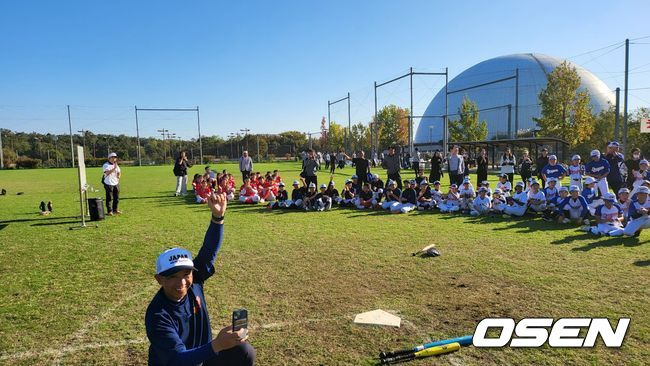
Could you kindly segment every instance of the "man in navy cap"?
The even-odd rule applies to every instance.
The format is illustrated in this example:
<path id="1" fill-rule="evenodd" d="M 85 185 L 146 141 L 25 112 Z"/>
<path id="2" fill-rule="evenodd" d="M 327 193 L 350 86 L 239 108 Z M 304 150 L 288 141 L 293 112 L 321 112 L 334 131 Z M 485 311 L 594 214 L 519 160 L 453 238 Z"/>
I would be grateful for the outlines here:
<path id="1" fill-rule="evenodd" d="M 145 317 L 146 334 L 150 342 L 148 361 L 148 365 L 253 365 L 255 358 L 255 350 L 246 340 L 246 328 L 233 333 L 232 326 L 224 327 L 213 340 L 211 327 L 204 295 L 204 282 L 215 273 L 214 263 L 222 242 L 224 217 L 227 204 L 226 194 L 213 194 L 208 197 L 208 205 L 212 212 L 212 218 L 205 236 L 204 242 L 197 256 L 193 260 L 190 252 L 181 248 L 173 248 L 162 253 L 157 259 L 155 280 L 162 286 L 148 306 Z"/>
<path id="2" fill-rule="evenodd" d="M 610 170 L 607 179 L 608 185 L 612 188 L 614 192 L 618 192 L 622 188 L 624 184 L 623 176 L 621 172 L 620 168 L 624 163 L 624 156 L 619 151 L 620 146 L 618 142 L 613 141 L 608 144 L 606 156 L 604 158 L 607 160 L 610 166 Z"/>

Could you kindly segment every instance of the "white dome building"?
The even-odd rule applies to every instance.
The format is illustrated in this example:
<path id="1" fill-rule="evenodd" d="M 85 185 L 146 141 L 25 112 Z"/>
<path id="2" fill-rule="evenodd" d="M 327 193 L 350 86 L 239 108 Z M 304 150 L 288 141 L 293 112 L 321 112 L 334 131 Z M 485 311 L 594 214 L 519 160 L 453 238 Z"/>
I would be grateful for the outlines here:
<path id="1" fill-rule="evenodd" d="M 548 73 L 563 62 L 563 60 L 541 54 L 527 53 L 497 57 L 479 63 L 465 70 L 449 82 L 448 108 L 449 120 L 458 119 L 458 110 L 465 95 L 477 104 L 481 120 L 486 120 L 488 125 L 488 139 L 504 139 L 516 136 L 515 131 L 520 133 L 535 130 L 536 125 L 532 117 L 539 117 L 541 110 L 538 98 L 540 91 L 546 87 Z M 421 118 L 416 131 L 414 142 L 419 145 L 441 145 L 443 136 L 443 116 L 445 112 L 445 88 L 443 87 L 437 94 L 424 112 L 424 116 L 434 116 L 427 118 Z M 615 96 L 605 83 L 590 72 L 580 66 L 569 63 L 576 68 L 581 80 L 581 89 L 585 89 L 589 92 L 594 113 L 597 113 L 615 103 Z M 495 83 L 490 82 L 515 76 L 518 72 L 519 77 L 510 79 Z M 516 109 L 517 100 L 515 92 L 518 88 L 518 114 Z"/>

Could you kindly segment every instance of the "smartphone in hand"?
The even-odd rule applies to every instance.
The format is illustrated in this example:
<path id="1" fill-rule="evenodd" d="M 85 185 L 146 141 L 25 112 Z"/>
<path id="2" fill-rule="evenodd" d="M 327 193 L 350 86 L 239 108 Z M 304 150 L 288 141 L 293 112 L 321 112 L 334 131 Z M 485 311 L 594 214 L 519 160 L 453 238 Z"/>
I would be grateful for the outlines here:
<path id="1" fill-rule="evenodd" d="M 232 326 L 233 332 L 237 332 L 241 329 L 245 329 L 244 333 L 241 337 L 245 339 L 247 337 L 248 319 L 248 313 L 246 309 L 238 309 L 233 311 L 232 318 Z"/>

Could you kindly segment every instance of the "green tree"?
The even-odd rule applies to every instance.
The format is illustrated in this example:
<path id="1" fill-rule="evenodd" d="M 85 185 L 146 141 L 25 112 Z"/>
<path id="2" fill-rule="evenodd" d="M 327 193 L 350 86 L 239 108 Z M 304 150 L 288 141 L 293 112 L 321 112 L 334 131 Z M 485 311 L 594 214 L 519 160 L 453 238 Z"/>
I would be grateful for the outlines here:
<path id="1" fill-rule="evenodd" d="M 409 110 L 391 104 L 381 109 L 378 113 L 374 123 L 376 123 L 378 134 L 379 150 L 387 149 L 390 145 L 395 144 L 402 146 L 406 146 L 408 143 L 408 122 Z"/>
<path id="2" fill-rule="evenodd" d="M 331 121 L 327 139 L 330 147 L 335 150 L 340 150 L 344 149 L 345 145 L 345 129 L 339 124 L 334 121 Z"/>
<path id="3" fill-rule="evenodd" d="M 640 133 L 640 125 L 641 121 L 650 118 L 650 108 L 645 107 L 641 107 L 630 114 L 628 118 L 628 139 L 626 149 L 628 153 L 632 148 L 637 147 L 647 156 L 650 151 L 650 133 Z"/>
<path id="4" fill-rule="evenodd" d="M 541 91 L 538 97 L 541 104 L 541 118 L 534 118 L 540 129 L 539 135 L 562 138 L 568 142 L 571 148 L 575 148 L 578 144 L 588 141 L 594 130 L 594 125 L 592 121 L 592 110 L 590 104 L 590 98 L 587 90 L 579 90 L 581 80 L 575 68 L 571 66 L 565 61 L 554 69 L 547 77 L 547 87 Z"/>
<path id="5" fill-rule="evenodd" d="M 449 121 L 449 136 L 450 140 L 455 142 L 466 141 L 477 141 L 486 140 L 488 132 L 487 123 L 485 120 L 479 122 L 479 113 L 477 104 L 466 96 L 465 96 L 458 110 L 459 119 Z"/>

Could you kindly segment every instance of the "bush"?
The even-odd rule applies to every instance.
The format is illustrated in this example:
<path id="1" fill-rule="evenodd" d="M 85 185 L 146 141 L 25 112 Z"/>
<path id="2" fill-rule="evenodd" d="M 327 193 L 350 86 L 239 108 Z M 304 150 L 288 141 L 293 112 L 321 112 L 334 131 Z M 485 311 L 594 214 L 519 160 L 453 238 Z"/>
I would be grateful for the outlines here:
<path id="1" fill-rule="evenodd" d="M 42 162 L 40 159 L 35 159 L 23 156 L 17 158 L 16 163 L 16 168 L 30 168 L 28 169 L 40 167 Z"/>

